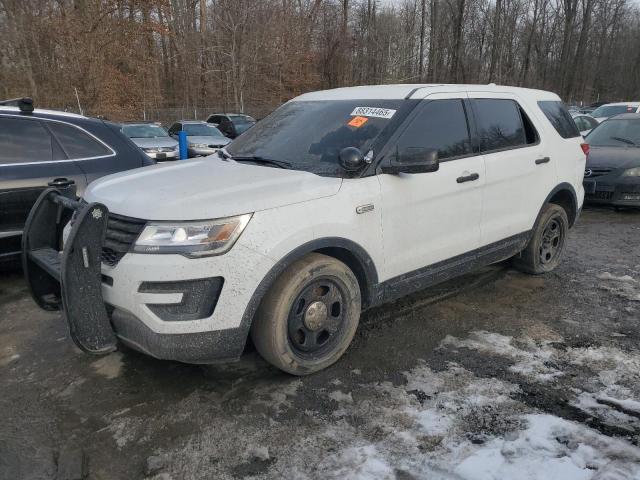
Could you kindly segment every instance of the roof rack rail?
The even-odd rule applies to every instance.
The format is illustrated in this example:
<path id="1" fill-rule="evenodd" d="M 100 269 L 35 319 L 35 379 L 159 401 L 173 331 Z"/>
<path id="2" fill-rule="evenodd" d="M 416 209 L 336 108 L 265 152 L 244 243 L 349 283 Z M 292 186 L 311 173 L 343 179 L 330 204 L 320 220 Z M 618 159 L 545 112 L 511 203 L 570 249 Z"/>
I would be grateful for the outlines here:
<path id="1" fill-rule="evenodd" d="M 33 102 L 32 98 L 28 97 L 21 97 L 19 98 L 9 99 L 0 101 L 0 105 L 5 106 L 15 106 L 19 108 L 22 113 L 31 113 L 34 111 Z"/>

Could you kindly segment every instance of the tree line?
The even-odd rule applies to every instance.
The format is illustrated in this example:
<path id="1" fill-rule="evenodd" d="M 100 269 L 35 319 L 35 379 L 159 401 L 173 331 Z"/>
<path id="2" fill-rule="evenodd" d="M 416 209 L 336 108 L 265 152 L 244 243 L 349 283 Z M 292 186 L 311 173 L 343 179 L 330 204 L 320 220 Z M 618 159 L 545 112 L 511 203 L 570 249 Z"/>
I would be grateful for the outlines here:
<path id="1" fill-rule="evenodd" d="M 640 97 L 640 7 L 631 0 L 0 0 L 0 97 L 33 96 L 38 106 L 84 112 L 120 120 L 159 116 L 170 110 L 197 114 L 204 108 L 248 112 L 260 117 L 292 97 L 306 91 L 352 85 L 388 83 L 497 83 L 545 89 L 558 93 L 567 103 L 587 103 L 595 101 L 636 100 Z"/>

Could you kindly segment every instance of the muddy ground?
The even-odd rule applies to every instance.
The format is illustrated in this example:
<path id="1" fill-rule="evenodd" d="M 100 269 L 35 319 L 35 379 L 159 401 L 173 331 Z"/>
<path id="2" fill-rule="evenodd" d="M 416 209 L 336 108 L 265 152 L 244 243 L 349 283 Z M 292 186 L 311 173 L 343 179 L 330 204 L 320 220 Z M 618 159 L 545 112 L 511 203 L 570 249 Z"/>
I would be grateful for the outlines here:
<path id="1" fill-rule="evenodd" d="M 640 478 L 640 213 L 588 209 L 572 231 L 564 263 L 554 273 L 539 277 L 525 276 L 501 264 L 364 314 L 353 344 L 342 359 L 330 369 L 306 378 L 294 378 L 269 367 L 253 352 L 246 353 L 240 362 L 228 365 L 196 366 L 156 360 L 126 349 L 99 359 L 76 350 L 59 315 L 36 309 L 18 272 L 3 272 L 0 287 L 0 479 L 55 478 L 128 479 L 309 478 L 488 479 L 511 478 Z"/>

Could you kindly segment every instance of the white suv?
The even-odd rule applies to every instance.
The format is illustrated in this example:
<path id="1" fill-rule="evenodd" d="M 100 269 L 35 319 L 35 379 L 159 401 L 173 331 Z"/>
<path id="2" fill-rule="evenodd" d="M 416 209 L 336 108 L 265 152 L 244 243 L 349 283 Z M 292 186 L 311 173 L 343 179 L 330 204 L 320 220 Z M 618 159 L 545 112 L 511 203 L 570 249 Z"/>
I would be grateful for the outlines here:
<path id="1" fill-rule="evenodd" d="M 362 311 L 485 265 L 513 257 L 515 266 L 533 275 L 550 271 L 559 264 L 569 231 L 582 208 L 585 159 L 578 130 L 555 93 L 489 85 L 390 85 L 346 88 L 308 93 L 289 101 L 215 156 L 149 167 L 103 178 L 89 186 L 82 202 L 54 200 L 78 211 L 62 257 L 61 294 L 74 341 L 87 351 L 102 353 L 115 348 L 115 339 L 158 358 L 200 363 L 239 358 L 250 335 L 259 353 L 274 366 L 300 376 L 332 365 L 344 352 L 353 338 Z M 26 271 L 37 301 L 55 307 L 36 280 L 36 268 L 55 271 L 29 239 L 25 245 Z M 89 239 L 91 222 L 105 228 L 98 242 Z M 98 303 L 102 312 L 90 310 Z"/>

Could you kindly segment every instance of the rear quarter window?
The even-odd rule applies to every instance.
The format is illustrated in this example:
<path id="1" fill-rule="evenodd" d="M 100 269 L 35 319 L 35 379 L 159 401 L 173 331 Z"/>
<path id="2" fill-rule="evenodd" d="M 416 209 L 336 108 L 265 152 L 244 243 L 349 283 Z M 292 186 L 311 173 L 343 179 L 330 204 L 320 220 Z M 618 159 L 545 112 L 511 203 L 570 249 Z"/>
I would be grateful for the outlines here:
<path id="1" fill-rule="evenodd" d="M 75 126 L 57 122 L 48 122 L 48 127 L 53 133 L 60 144 L 67 154 L 70 159 L 77 159 L 98 157 L 108 155 L 112 153 L 107 147 L 86 133 Z"/>
<path id="2" fill-rule="evenodd" d="M 538 105 L 546 117 L 561 137 L 566 139 L 580 137 L 581 135 L 573 119 L 561 101 L 537 101 Z"/>

